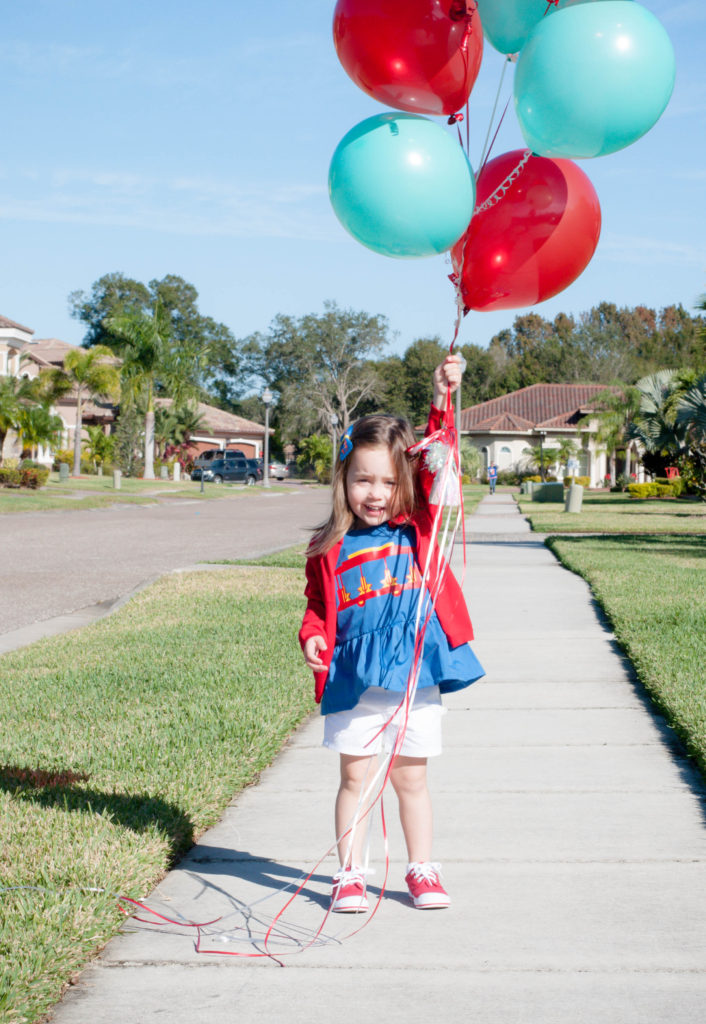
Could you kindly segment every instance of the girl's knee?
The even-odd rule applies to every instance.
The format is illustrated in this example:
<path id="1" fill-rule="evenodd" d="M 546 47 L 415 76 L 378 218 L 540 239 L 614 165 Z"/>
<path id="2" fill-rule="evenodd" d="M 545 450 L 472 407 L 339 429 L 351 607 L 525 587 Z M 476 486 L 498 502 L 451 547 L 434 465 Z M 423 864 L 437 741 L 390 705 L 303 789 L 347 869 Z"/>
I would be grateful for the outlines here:
<path id="1" fill-rule="evenodd" d="M 426 760 L 422 763 L 406 764 L 397 764 L 393 767 L 390 777 L 395 792 L 399 795 L 415 795 L 423 793 L 427 790 L 427 779 Z"/>
<path id="2" fill-rule="evenodd" d="M 340 754 L 340 782 L 342 788 L 349 786 L 360 786 L 363 782 L 367 775 L 373 758 L 369 756 L 360 757 L 351 755 Z"/>

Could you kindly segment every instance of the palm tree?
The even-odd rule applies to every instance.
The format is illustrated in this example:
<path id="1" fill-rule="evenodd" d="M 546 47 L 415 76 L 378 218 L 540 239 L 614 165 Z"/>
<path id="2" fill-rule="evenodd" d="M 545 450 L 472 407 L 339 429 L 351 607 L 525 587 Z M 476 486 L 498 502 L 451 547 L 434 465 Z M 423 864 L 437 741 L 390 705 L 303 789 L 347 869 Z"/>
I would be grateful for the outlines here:
<path id="1" fill-rule="evenodd" d="M 76 420 L 74 442 L 73 476 L 79 476 L 81 468 L 81 451 L 83 424 L 83 411 L 85 403 L 91 398 L 106 399 L 117 399 L 120 385 L 120 372 L 114 364 L 114 354 L 107 346 L 98 345 L 88 349 L 74 349 L 68 352 L 64 358 L 63 369 L 44 370 L 41 376 L 52 398 L 71 392 L 76 397 Z"/>
<path id="2" fill-rule="evenodd" d="M 88 440 L 83 442 L 84 449 L 92 460 L 95 467 L 102 467 L 104 463 L 112 458 L 115 445 L 115 436 L 106 434 L 100 424 L 96 424 L 87 426 Z"/>
<path id="3" fill-rule="evenodd" d="M 706 500 L 706 372 L 696 379 L 691 387 L 680 395 L 676 409 L 675 424 L 686 431 L 686 450 L 682 463 L 691 481 L 702 498 Z"/>
<path id="4" fill-rule="evenodd" d="M 553 445 L 548 446 L 543 441 L 535 445 L 529 445 L 523 449 L 523 453 L 527 467 L 531 469 L 536 469 L 544 480 L 548 469 L 556 462 L 559 457 L 559 449 Z"/>
<path id="5" fill-rule="evenodd" d="M 23 451 L 28 448 L 31 456 L 34 459 L 38 445 L 43 444 L 49 444 L 53 447 L 58 446 L 64 425 L 60 416 L 53 414 L 46 405 L 36 404 L 20 406 L 17 421 L 17 432 Z"/>
<path id="6" fill-rule="evenodd" d="M 629 477 L 631 464 L 631 444 L 630 425 L 640 406 L 640 396 L 636 387 L 621 386 L 606 389 L 594 398 L 594 411 L 582 418 L 581 422 L 596 420 L 598 425 L 593 434 L 597 443 L 609 456 L 611 485 L 615 487 L 617 476 L 617 450 L 625 446 L 625 476 Z"/>
<path id="7" fill-rule="evenodd" d="M 145 409 L 145 456 L 144 479 L 154 479 L 155 416 L 155 394 L 160 389 L 169 394 L 178 405 L 201 394 L 198 383 L 208 354 L 203 347 L 198 349 L 181 341 L 178 345 L 174 344 L 172 318 L 158 298 L 151 315 L 139 310 L 106 319 L 105 325 L 116 340 L 118 350 L 123 360 L 123 383 L 135 400 L 141 399 Z"/>
<path id="8" fill-rule="evenodd" d="M 579 448 L 577 441 L 571 438 L 561 438 L 556 440 L 556 452 L 559 463 L 568 473 L 568 462 L 578 454 Z"/>
<path id="9" fill-rule="evenodd" d="M 22 410 L 35 402 L 36 388 L 35 382 L 25 377 L 0 376 L 0 463 L 2 459 L 2 453 L 6 437 L 9 432 L 18 428 Z"/>
<path id="10" fill-rule="evenodd" d="M 207 429 L 204 424 L 204 416 L 198 410 L 189 404 L 179 407 L 172 403 L 158 406 L 155 410 L 155 441 L 160 455 L 164 456 L 168 449 L 180 449 L 186 447 L 191 436 L 198 432 L 203 432 Z"/>
<path id="11" fill-rule="evenodd" d="M 639 380 L 634 387 L 639 396 L 639 405 L 631 420 L 627 434 L 629 439 L 638 441 L 643 450 L 642 460 L 645 467 L 652 475 L 660 475 L 669 464 L 674 462 L 683 451 L 686 443 L 686 427 L 676 422 L 677 403 L 676 392 L 685 389 L 680 383 L 680 374 L 672 370 L 660 370 Z"/>

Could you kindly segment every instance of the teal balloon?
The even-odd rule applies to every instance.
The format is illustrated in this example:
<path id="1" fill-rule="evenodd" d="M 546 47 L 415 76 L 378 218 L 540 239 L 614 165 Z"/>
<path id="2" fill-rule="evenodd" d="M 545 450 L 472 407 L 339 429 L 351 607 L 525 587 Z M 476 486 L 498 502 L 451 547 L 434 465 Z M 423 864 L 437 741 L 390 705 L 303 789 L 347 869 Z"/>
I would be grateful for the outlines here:
<path id="1" fill-rule="evenodd" d="M 634 143 L 656 123 L 671 97 L 675 75 L 674 51 L 666 31 L 652 14 L 633 0 L 594 0 L 562 7 L 539 22 L 522 50 L 517 63 L 514 90 L 516 114 L 527 145 L 535 154 L 551 157 L 586 158 L 611 154 Z"/>
<path id="2" fill-rule="evenodd" d="M 366 119 L 348 132 L 336 148 L 329 169 L 329 193 L 334 212 L 345 229 L 362 244 L 383 255 L 399 258 L 411 258 L 435 255 L 450 249 L 466 230 L 472 216 L 475 199 L 475 180 L 468 160 L 461 146 L 448 131 L 427 118 L 400 112 L 387 112 Z"/>
<path id="3" fill-rule="evenodd" d="M 484 35 L 494 48 L 504 54 L 514 54 L 521 50 L 535 26 L 544 16 L 547 9 L 547 0 L 477 0 Z"/>

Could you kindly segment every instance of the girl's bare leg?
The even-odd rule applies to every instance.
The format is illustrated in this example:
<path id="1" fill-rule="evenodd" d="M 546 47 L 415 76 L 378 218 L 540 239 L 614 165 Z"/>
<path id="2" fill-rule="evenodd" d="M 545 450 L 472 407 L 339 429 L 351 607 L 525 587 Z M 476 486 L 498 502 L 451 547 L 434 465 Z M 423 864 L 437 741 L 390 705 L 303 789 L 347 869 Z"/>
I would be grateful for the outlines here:
<path id="1" fill-rule="evenodd" d="M 363 850 L 369 822 L 366 817 L 357 824 L 352 846 L 349 831 L 359 805 L 361 795 L 371 778 L 373 771 L 371 764 L 373 757 L 340 754 L 340 783 L 335 805 L 335 823 L 339 860 L 341 867 L 362 866 Z"/>
<path id="2" fill-rule="evenodd" d="M 427 783 L 427 759 L 399 756 L 395 760 L 390 777 L 393 786 L 398 796 L 400 819 L 406 842 L 409 862 L 427 862 L 431 860 L 433 828 L 433 819 L 431 799 Z"/>

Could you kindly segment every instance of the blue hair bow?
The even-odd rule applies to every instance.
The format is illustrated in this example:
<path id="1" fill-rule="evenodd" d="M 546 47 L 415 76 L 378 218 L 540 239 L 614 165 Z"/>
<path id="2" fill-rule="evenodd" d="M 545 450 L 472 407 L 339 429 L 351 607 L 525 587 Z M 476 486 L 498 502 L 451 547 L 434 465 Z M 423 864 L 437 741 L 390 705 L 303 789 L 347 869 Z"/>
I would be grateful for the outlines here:
<path id="1" fill-rule="evenodd" d="M 353 449 L 352 434 L 353 424 L 350 424 L 342 436 L 340 445 L 339 458 L 342 463 Z"/>

